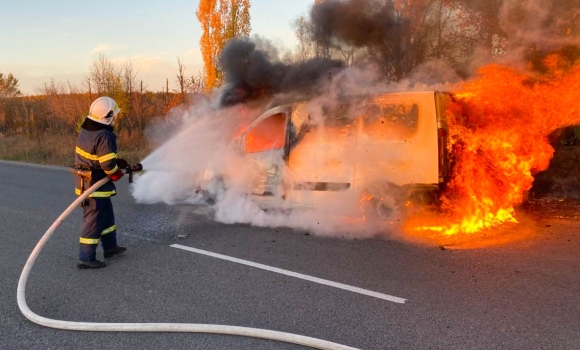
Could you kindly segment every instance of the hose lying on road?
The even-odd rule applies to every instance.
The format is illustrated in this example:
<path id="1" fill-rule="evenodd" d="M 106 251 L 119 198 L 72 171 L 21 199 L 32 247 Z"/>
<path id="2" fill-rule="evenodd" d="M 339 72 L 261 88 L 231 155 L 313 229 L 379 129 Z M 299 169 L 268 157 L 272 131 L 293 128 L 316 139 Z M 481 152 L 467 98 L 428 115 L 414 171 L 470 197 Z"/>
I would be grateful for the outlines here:
<path id="1" fill-rule="evenodd" d="M 68 330 L 110 332 L 179 332 L 224 334 L 267 339 L 296 344 L 318 349 L 339 350 L 356 350 L 355 348 L 314 338 L 282 332 L 261 329 L 222 325 L 200 324 L 166 323 L 98 323 L 55 320 L 43 317 L 32 312 L 26 303 L 25 290 L 29 274 L 37 257 L 48 240 L 57 228 L 72 211 L 93 192 L 107 182 L 110 178 L 106 178 L 97 182 L 74 201 L 57 219 L 41 238 L 30 255 L 24 267 L 19 280 L 17 291 L 17 299 L 20 310 L 24 316 L 33 322 L 46 327 Z"/>

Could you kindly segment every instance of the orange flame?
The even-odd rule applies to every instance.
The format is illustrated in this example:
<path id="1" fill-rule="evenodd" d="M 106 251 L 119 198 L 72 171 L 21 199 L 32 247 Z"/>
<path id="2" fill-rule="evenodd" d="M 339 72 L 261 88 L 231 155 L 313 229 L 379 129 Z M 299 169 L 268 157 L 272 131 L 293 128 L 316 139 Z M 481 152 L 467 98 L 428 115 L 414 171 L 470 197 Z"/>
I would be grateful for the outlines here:
<path id="1" fill-rule="evenodd" d="M 450 135 L 449 146 L 454 161 L 454 174 L 442 197 L 443 214 L 437 218 L 429 217 L 410 218 L 405 229 L 412 236 L 428 238 L 439 243 L 452 239 L 476 240 L 489 233 L 486 229 L 506 223 L 517 223 L 514 207 L 522 203 L 525 192 L 531 188 L 534 174 L 547 169 L 554 152 L 546 137 L 553 131 L 564 126 L 580 124 L 580 106 L 577 102 L 580 96 L 580 66 L 569 64 L 557 55 L 550 55 L 544 60 L 545 75 L 519 73 L 516 69 L 497 65 L 487 66 L 479 69 L 479 78 L 465 84 L 455 95 L 458 100 L 448 105 L 449 131 Z"/>

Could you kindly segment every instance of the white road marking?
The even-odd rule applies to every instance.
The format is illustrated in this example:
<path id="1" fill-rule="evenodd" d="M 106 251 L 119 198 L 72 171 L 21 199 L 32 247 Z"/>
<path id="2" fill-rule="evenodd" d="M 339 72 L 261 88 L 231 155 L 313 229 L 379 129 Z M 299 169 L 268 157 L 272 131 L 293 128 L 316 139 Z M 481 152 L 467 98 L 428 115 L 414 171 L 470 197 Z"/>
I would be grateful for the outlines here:
<path id="1" fill-rule="evenodd" d="M 174 244 L 171 247 L 204 255 L 241 264 L 289 276 L 337 288 L 377 298 L 397 303 L 404 304 L 407 299 L 380 293 L 348 285 L 327 280 L 282 269 L 232 257 L 182 245 Z"/>

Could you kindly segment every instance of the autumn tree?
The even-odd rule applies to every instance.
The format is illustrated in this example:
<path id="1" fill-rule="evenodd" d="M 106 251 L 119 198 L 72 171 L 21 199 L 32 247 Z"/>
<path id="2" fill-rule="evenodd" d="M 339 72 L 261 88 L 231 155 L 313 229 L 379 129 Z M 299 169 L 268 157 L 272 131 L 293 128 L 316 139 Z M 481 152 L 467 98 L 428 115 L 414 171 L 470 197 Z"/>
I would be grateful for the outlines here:
<path id="1" fill-rule="evenodd" d="M 448 0 L 396 0 L 395 6 L 402 16 L 410 21 L 410 25 L 405 34 L 405 46 L 408 52 L 408 68 L 412 69 L 423 62 L 434 59 L 445 60 L 453 66 L 466 62 L 470 59 L 481 38 L 481 17 L 465 5 L 462 1 Z"/>
<path id="2" fill-rule="evenodd" d="M 74 132 L 81 118 L 88 108 L 86 94 L 84 98 L 80 89 L 69 82 L 60 82 L 50 79 L 50 81 L 43 83 L 37 90 L 40 95 L 44 97 L 45 103 L 45 112 L 38 122 L 37 127 L 44 126 L 45 129 L 68 134 Z"/>
<path id="3" fill-rule="evenodd" d="M 194 95 L 194 97 L 197 95 L 203 94 L 203 93 L 206 89 L 204 83 L 205 85 L 205 80 L 203 77 L 203 73 L 200 72 L 197 76 L 193 75 L 187 78 L 185 84 L 186 82 L 186 91 L 190 94 Z"/>
<path id="4" fill-rule="evenodd" d="M 18 81 L 11 73 L 6 76 L 0 72 L 0 102 L 5 99 L 19 96 L 21 93 L 19 89 L 19 85 Z"/>
<path id="5" fill-rule="evenodd" d="M 197 17 L 201 24 L 202 28 L 202 35 L 200 41 L 201 50 L 204 63 L 205 88 L 209 91 L 213 88 L 221 85 L 223 79 L 221 70 L 218 65 L 219 57 L 224 46 L 231 39 L 237 36 L 249 36 L 251 29 L 249 8 L 250 10 L 250 0 L 201 0 L 196 13 Z"/>
<path id="6" fill-rule="evenodd" d="M 122 63 L 116 64 L 107 58 L 104 54 L 100 54 L 93 62 L 90 68 L 89 74 L 86 78 L 92 100 L 96 97 L 105 95 L 114 99 L 121 109 L 121 114 L 117 119 L 117 125 L 121 128 L 128 128 L 130 133 L 136 128 L 140 128 L 143 112 L 142 89 L 143 91 L 142 81 L 139 87 L 138 72 L 130 59 Z M 96 96 L 91 96 L 94 92 Z"/>
<path id="7" fill-rule="evenodd" d="M 6 130 L 7 119 L 4 109 L 7 100 L 22 95 L 18 87 L 18 81 L 11 73 L 6 76 L 0 72 L 0 133 L 3 134 Z"/>
<path id="8" fill-rule="evenodd" d="M 468 21 L 472 27 L 476 28 L 478 45 L 486 49 L 490 55 L 496 56 L 504 54 L 507 37 L 507 33 L 502 29 L 500 21 L 500 12 L 504 4 L 505 0 L 488 0 L 484 1 L 476 0 L 453 0 L 458 4 L 463 5 L 467 12 L 471 12 L 470 17 Z"/>
<path id="9" fill-rule="evenodd" d="M 294 22 L 294 27 L 295 33 L 298 43 L 295 50 L 296 52 L 294 61 L 305 61 L 312 58 L 316 57 L 316 43 L 312 36 L 312 30 L 311 23 L 308 19 L 302 16 Z"/>
<path id="10" fill-rule="evenodd" d="M 120 74 L 120 70 L 105 56 L 107 55 L 101 53 L 96 60 L 93 61 L 88 78 L 91 89 L 101 95 L 107 94 L 108 95 L 116 94 L 120 91 L 122 91 L 122 84 Z"/>
<path id="11" fill-rule="evenodd" d="M 124 118 L 122 120 L 131 133 L 138 125 L 142 114 L 140 109 L 141 103 L 140 105 L 141 95 L 138 93 L 139 89 L 139 82 L 137 78 L 138 72 L 134 66 L 132 60 L 129 59 L 116 69 L 120 75 L 122 91 L 116 95 L 121 99 L 117 102 L 122 105 Z"/>
<path id="12" fill-rule="evenodd" d="M 251 29 L 249 8 L 250 10 L 250 0 L 222 0 L 220 3 L 220 17 L 222 18 L 222 22 L 224 26 L 222 33 L 223 37 L 226 42 L 230 39 L 237 36 L 249 36 Z"/>
<path id="13" fill-rule="evenodd" d="M 122 66 L 121 69 L 121 84 L 124 91 L 126 95 L 130 96 L 137 91 L 138 86 L 138 82 L 137 78 L 138 72 L 134 67 L 132 60 L 128 59 Z"/>

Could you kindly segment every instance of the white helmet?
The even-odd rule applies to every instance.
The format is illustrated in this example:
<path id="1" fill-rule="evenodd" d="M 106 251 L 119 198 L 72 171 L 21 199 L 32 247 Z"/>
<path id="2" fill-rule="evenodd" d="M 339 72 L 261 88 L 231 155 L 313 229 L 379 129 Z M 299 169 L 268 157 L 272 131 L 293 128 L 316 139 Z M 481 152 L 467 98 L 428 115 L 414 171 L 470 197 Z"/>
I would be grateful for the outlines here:
<path id="1" fill-rule="evenodd" d="M 109 125 L 111 124 L 120 111 L 120 109 L 117 104 L 112 98 L 105 96 L 97 98 L 91 105 L 89 112 L 88 118 L 102 124 Z"/>

